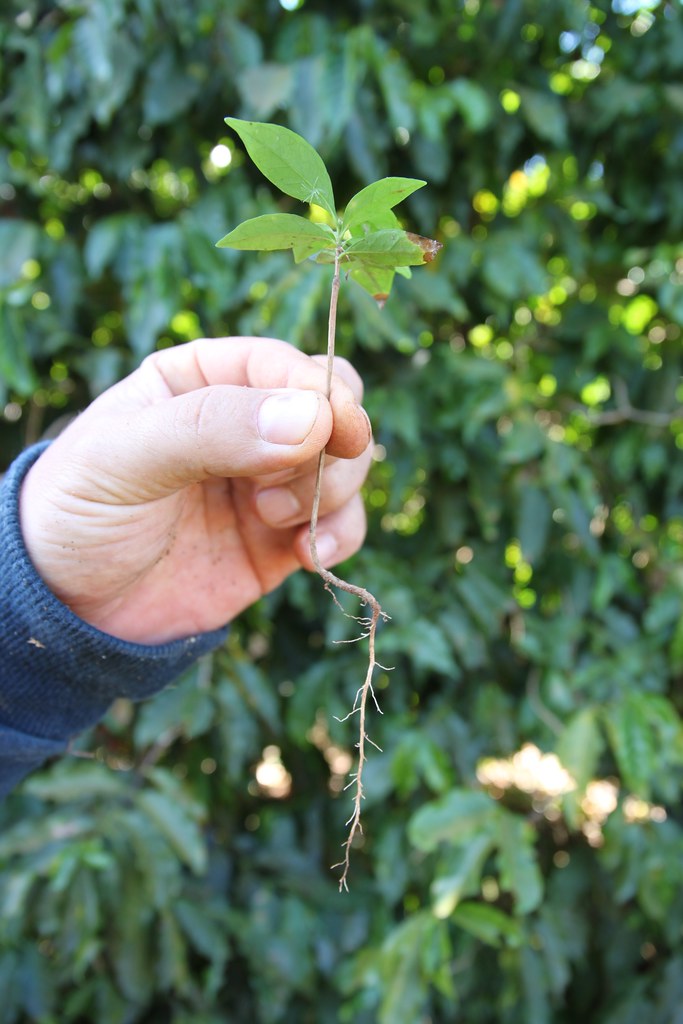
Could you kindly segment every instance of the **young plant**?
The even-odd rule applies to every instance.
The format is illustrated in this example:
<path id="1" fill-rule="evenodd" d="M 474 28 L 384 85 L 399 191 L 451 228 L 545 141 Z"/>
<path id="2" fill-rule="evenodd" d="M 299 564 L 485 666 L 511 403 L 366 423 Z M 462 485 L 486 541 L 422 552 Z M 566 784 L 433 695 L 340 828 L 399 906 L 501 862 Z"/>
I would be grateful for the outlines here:
<path id="1" fill-rule="evenodd" d="M 403 230 L 392 209 L 427 182 L 413 178 L 387 177 L 370 184 L 353 196 L 340 216 L 337 211 L 330 177 L 322 158 L 310 144 L 295 132 L 277 125 L 228 118 L 224 120 L 239 135 L 250 157 L 266 178 L 287 195 L 323 210 L 327 216 L 325 222 L 290 213 L 267 214 L 244 221 L 217 242 L 217 246 L 245 250 L 269 251 L 291 249 L 297 264 L 307 259 L 333 267 L 328 321 L 326 394 L 329 399 L 334 362 L 338 295 L 343 271 L 383 306 L 389 295 L 396 272 L 409 277 L 411 267 L 432 261 L 442 244 Z M 321 565 L 316 540 L 325 456 L 324 450 L 319 458 L 310 522 L 310 546 L 312 561 L 326 588 L 341 609 L 335 590 L 353 594 L 368 612 L 356 618 L 363 630 L 359 639 L 368 639 L 369 650 L 368 667 L 348 717 L 359 714 L 358 764 L 349 784 L 354 790 L 352 814 L 347 823 L 349 829 L 341 863 L 340 891 L 347 888 L 352 844 L 357 832 L 362 832 L 363 771 L 366 759 L 366 743 L 372 743 L 366 731 L 366 713 L 370 695 L 380 712 L 371 682 L 376 667 L 375 640 L 378 622 L 389 618 L 369 589 L 345 581 Z"/>

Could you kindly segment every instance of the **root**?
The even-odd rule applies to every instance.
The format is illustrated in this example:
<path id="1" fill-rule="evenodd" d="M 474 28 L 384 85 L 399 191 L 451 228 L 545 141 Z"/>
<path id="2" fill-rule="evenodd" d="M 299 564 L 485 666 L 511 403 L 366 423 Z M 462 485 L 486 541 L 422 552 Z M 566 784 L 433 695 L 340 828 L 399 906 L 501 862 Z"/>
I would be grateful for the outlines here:
<path id="1" fill-rule="evenodd" d="M 367 757 L 366 743 L 380 749 L 369 737 L 366 730 L 366 714 L 370 696 L 378 712 L 382 714 L 372 684 L 372 679 L 376 667 L 383 667 L 377 662 L 375 652 L 377 623 L 390 619 L 374 596 L 368 589 L 347 582 L 321 565 L 317 550 L 317 527 L 326 454 L 324 449 L 319 456 L 311 516 L 309 537 L 312 562 L 325 587 L 343 614 L 358 621 L 362 630 L 361 635 L 350 642 L 368 639 L 368 663 L 364 681 L 357 691 L 352 709 L 341 721 L 345 721 L 357 714 L 359 718 L 358 761 L 357 768 L 345 789 L 353 789 L 353 811 L 346 824 L 349 830 L 343 846 L 343 859 L 332 867 L 343 869 L 339 881 L 339 891 L 348 890 L 351 849 L 355 836 L 363 833 L 361 818 L 362 802 L 364 798 L 363 773 Z M 328 330 L 326 396 L 330 396 L 334 362 L 337 303 L 340 282 L 339 255 L 337 251 L 331 292 Z M 335 591 L 341 591 L 354 595 L 368 612 L 361 616 L 350 615 L 342 606 Z"/>

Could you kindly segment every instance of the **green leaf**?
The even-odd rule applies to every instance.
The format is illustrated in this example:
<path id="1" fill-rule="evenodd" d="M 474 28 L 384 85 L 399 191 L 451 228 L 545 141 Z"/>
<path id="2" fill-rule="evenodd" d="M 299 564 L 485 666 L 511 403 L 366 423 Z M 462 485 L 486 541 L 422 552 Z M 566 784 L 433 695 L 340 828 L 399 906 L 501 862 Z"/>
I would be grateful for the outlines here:
<path id="1" fill-rule="evenodd" d="M 279 708 L 277 698 L 274 693 L 271 679 L 256 665 L 245 659 L 238 661 L 234 661 L 228 667 L 228 674 L 233 683 L 240 691 L 249 709 L 276 734 L 279 726 Z"/>
<path id="2" fill-rule="evenodd" d="M 113 971 L 118 987 L 130 1003 L 144 1005 L 154 990 L 154 977 L 150 915 L 144 892 L 140 887 L 137 872 L 130 870 L 121 874 L 121 882 L 112 932 L 109 938 L 107 952 L 110 959 L 110 975 Z"/>
<path id="3" fill-rule="evenodd" d="M 298 215 L 282 213 L 264 215 L 246 220 L 218 241 L 217 246 L 245 250 L 269 251 L 294 248 L 298 258 L 302 258 L 302 252 L 311 255 L 325 248 L 334 247 L 334 237 L 324 227 Z"/>
<path id="4" fill-rule="evenodd" d="M 238 779 L 246 763 L 257 756 L 259 749 L 258 723 L 243 694 L 231 680 L 224 678 L 218 681 L 215 692 L 221 713 L 218 723 L 218 732 L 224 752 L 223 766 L 227 776 L 232 781 Z"/>
<path id="5" fill-rule="evenodd" d="M 524 559 L 533 565 L 544 553 L 551 523 L 552 508 L 544 491 L 524 477 L 521 481 L 517 498 L 516 524 L 515 533 L 519 540 Z"/>
<path id="6" fill-rule="evenodd" d="M 23 992 L 23 1006 L 31 1020 L 54 1021 L 57 999 L 55 980 L 48 961 L 36 946 L 27 950 L 19 972 L 19 985 Z"/>
<path id="7" fill-rule="evenodd" d="M 448 760 L 441 747 L 422 731 L 407 732 L 393 753 L 390 771 L 391 777 L 402 799 L 410 794 L 423 780 L 434 793 L 441 794 L 449 790 L 451 774 L 448 770 Z"/>
<path id="8" fill-rule="evenodd" d="M 108 908 L 101 906 L 102 883 L 105 874 L 99 871 L 99 878 L 92 870 L 82 870 L 77 874 L 62 906 L 61 917 L 61 928 L 58 942 L 65 958 L 69 958 L 77 983 L 83 979 L 100 954 L 101 946 L 98 935 L 104 925 Z M 107 881 L 105 885 L 110 884 L 118 875 L 117 867 L 113 864 L 107 872 Z"/>
<path id="9" fill-rule="evenodd" d="M 240 320 L 241 333 L 263 333 L 263 315 L 267 318 L 269 332 L 275 337 L 285 338 L 296 347 L 302 347 L 311 336 L 311 324 L 315 322 L 316 315 L 329 298 L 330 276 L 308 263 L 300 269 L 294 265 L 287 273 L 280 273 L 279 280 L 270 288 L 263 307 L 254 310 Z M 296 247 L 292 252 L 296 262 L 297 254 Z M 265 259 L 262 266 L 265 272 Z"/>
<path id="10" fill-rule="evenodd" d="M 673 671 L 680 674 L 683 670 L 683 617 L 681 617 L 674 629 L 669 648 L 669 656 Z"/>
<path id="11" fill-rule="evenodd" d="M 131 808 L 118 815 L 114 820 L 108 815 L 106 821 L 106 827 L 109 834 L 114 834 L 119 838 L 125 837 L 133 858 L 138 866 L 144 891 L 145 899 L 149 906 L 160 909 L 167 901 L 176 899 L 180 888 L 184 869 L 176 853 L 167 839 L 144 812 L 136 808 Z"/>
<path id="12" fill-rule="evenodd" d="M 361 265 L 351 270 L 350 277 L 366 291 L 378 304 L 382 308 L 390 294 L 396 272 L 394 268 L 377 267 Z"/>
<path id="13" fill-rule="evenodd" d="M 309 242 L 303 242 L 292 245 L 292 252 L 295 264 L 300 264 L 311 257 L 320 253 L 319 248 L 313 240 Z"/>
<path id="14" fill-rule="evenodd" d="M 522 985 L 522 1009 L 524 1024 L 548 1024 L 552 1018 L 548 980 L 548 973 L 541 952 L 526 943 L 520 950 L 519 960 Z"/>
<path id="15" fill-rule="evenodd" d="M 394 929 L 383 944 L 381 956 L 381 967 L 384 978 L 384 995 L 378 1019 L 381 1024 L 408 1024 L 421 1019 L 428 992 L 423 961 L 426 950 L 431 946 L 435 930 L 442 931 L 443 925 L 429 911 L 419 911 L 408 918 Z"/>
<path id="16" fill-rule="evenodd" d="M 439 918 L 449 917 L 464 896 L 475 895 L 479 889 L 481 874 L 485 862 L 494 845 L 494 841 L 491 835 L 484 833 L 475 837 L 465 846 L 451 850 L 445 866 L 445 872 L 437 876 L 432 883 L 431 892 L 434 914 Z"/>
<path id="17" fill-rule="evenodd" d="M 501 229 L 492 236 L 485 246 L 482 267 L 482 273 L 487 286 L 497 295 L 509 301 L 525 296 L 542 293 L 546 286 L 546 273 L 537 252 L 532 249 L 527 238 L 521 232 L 511 229 Z"/>
<path id="18" fill-rule="evenodd" d="M 666 279 L 658 290 L 658 298 L 660 307 L 664 313 L 668 316 L 675 322 L 683 322 L 683 287 L 678 280 Z"/>
<path id="19" fill-rule="evenodd" d="M 374 226 L 376 218 L 391 209 L 414 192 L 426 185 L 426 181 L 418 179 L 398 177 L 386 177 L 367 186 L 351 198 L 345 209 L 342 224 L 342 230 L 349 230 L 353 227 L 369 222 Z"/>
<path id="20" fill-rule="evenodd" d="M 501 461 L 506 464 L 511 465 L 521 464 L 537 458 L 542 454 L 547 444 L 547 438 L 545 433 L 536 421 L 525 421 L 520 419 L 514 422 L 510 430 L 505 434 L 501 448 Z"/>
<path id="21" fill-rule="evenodd" d="M 224 922 L 214 917 L 209 913 L 207 908 L 199 907 L 186 898 L 175 904 L 174 912 L 184 932 L 195 949 L 208 959 L 217 962 L 224 963 L 227 959 L 229 952 L 229 946 Z"/>
<path id="22" fill-rule="evenodd" d="M 322 207 L 336 220 L 336 208 L 331 181 L 323 160 L 313 147 L 299 135 L 291 130 L 277 125 L 242 120 L 229 117 L 224 120 L 240 136 L 251 158 L 264 176 L 286 194 L 307 203 L 314 203 Z"/>
<path id="23" fill-rule="evenodd" d="M 563 796 L 563 807 L 570 825 L 575 829 L 579 826 L 581 816 L 580 805 L 587 785 L 595 777 L 600 757 L 604 748 L 604 740 L 599 725 L 597 707 L 589 706 L 575 713 L 567 724 L 559 739 L 556 749 L 556 753 L 560 761 L 577 783 L 577 788 Z"/>
<path id="24" fill-rule="evenodd" d="M 416 668 L 442 673 L 445 677 L 456 678 L 459 673 L 453 654 L 452 646 L 444 632 L 437 623 L 417 615 L 413 620 L 398 628 L 392 639 L 392 648 L 396 650 L 404 650 L 409 652 Z"/>
<path id="25" fill-rule="evenodd" d="M 189 985 L 188 950 L 185 938 L 175 918 L 168 908 L 164 908 L 159 916 L 157 928 L 157 952 L 156 975 L 160 989 L 166 991 L 173 989 L 181 993 L 187 992 Z"/>
<path id="26" fill-rule="evenodd" d="M 383 985 L 383 997 L 378 1017 L 378 1024 L 409 1024 L 416 1020 L 424 1020 L 423 1013 L 427 999 L 428 992 L 427 987 L 419 976 L 417 963 L 410 962 L 405 966 L 401 965 L 401 969 L 388 973 Z"/>
<path id="27" fill-rule="evenodd" d="M 605 709 L 605 720 L 609 740 L 625 786 L 633 793 L 646 799 L 650 798 L 652 785 L 657 765 L 657 743 L 655 734 L 648 719 L 643 695 L 633 692 L 627 694 L 623 700 Z"/>
<path id="28" fill-rule="evenodd" d="M 0 221 L 0 289 L 10 287 L 18 283 L 22 276 L 22 268 L 27 261 L 35 257 L 40 236 L 38 225 L 26 220 L 3 218 Z"/>
<path id="29" fill-rule="evenodd" d="M 115 797 L 123 795 L 128 790 L 129 781 L 124 773 L 114 771 L 105 765 L 94 761 L 79 764 L 76 771 L 73 762 L 65 761 L 56 762 L 50 771 L 38 774 L 28 779 L 25 785 L 28 793 L 40 799 L 61 804 L 73 801 L 98 800 L 112 801 Z"/>
<path id="30" fill-rule="evenodd" d="M 10 1020 L 17 1020 L 16 1011 L 20 995 L 21 985 L 18 968 L 21 962 L 20 952 L 16 952 L 11 949 L 5 949 L 0 960 L 0 998 L 5 1013 Z"/>
<path id="31" fill-rule="evenodd" d="M 362 264 L 378 267 L 391 268 L 406 266 L 421 265 L 426 262 L 424 249 L 418 242 L 412 241 L 408 234 L 401 230 L 381 230 L 366 234 L 362 238 L 354 239 L 346 245 L 343 259 L 343 263 Z"/>
<path id="32" fill-rule="evenodd" d="M 411 132 L 415 119 L 415 105 L 412 97 L 410 68 L 396 50 L 377 45 L 375 56 L 376 69 L 386 109 L 387 119 L 394 130 L 404 129 Z"/>
<path id="33" fill-rule="evenodd" d="M 560 147 L 566 144 L 567 138 L 567 118 L 565 110 L 559 97 L 554 94 L 524 87 L 519 90 L 522 102 L 521 109 L 529 127 L 543 140 Z"/>
<path id="34" fill-rule="evenodd" d="M 295 84 L 295 78 L 292 66 L 280 63 L 264 62 L 245 69 L 236 77 L 236 84 L 242 98 L 249 106 L 250 111 L 262 119 L 267 119 L 277 110 L 282 108 L 288 101 Z"/>
<path id="35" fill-rule="evenodd" d="M 155 125 L 167 124 L 182 115 L 196 98 L 202 89 L 202 80 L 191 63 L 180 61 L 174 47 L 162 47 L 148 68 L 144 80 L 145 84 L 142 98 L 144 123 Z M 116 68 L 116 75 L 120 75 L 120 69 Z"/>
<path id="36" fill-rule="evenodd" d="M 22 395 L 29 395 L 36 389 L 38 382 L 25 343 L 25 334 L 21 312 L 3 303 L 0 307 L 0 380 L 12 387 Z"/>
<path id="37" fill-rule="evenodd" d="M 499 814 L 497 821 L 497 838 L 499 846 L 498 858 L 501 887 L 515 896 L 515 911 L 519 915 L 526 914 L 537 908 L 543 898 L 543 880 L 534 849 L 536 834 L 532 826 L 525 820 L 509 812 Z"/>
<path id="38" fill-rule="evenodd" d="M 87 274 L 94 280 L 98 279 L 106 269 L 114 264 L 125 244 L 128 236 L 140 235 L 144 230 L 144 226 L 134 214 L 122 213 L 100 219 L 87 234 L 83 252 L 85 266 Z"/>
<path id="39" fill-rule="evenodd" d="M 207 858 L 207 851 L 203 836 L 197 824 L 170 795 L 146 789 L 137 796 L 137 805 L 145 811 L 182 861 L 196 874 L 202 874 L 206 868 Z"/>
<path id="40" fill-rule="evenodd" d="M 458 78 L 450 86 L 450 92 L 469 130 L 473 132 L 480 132 L 489 126 L 493 113 L 493 106 L 489 95 L 481 85 L 468 78 Z"/>
<path id="41" fill-rule="evenodd" d="M 499 809 L 488 795 L 476 790 L 454 789 L 443 797 L 425 804 L 414 814 L 409 823 L 408 832 L 411 843 L 419 849 L 428 852 L 434 849 L 442 842 L 462 843 L 469 841 L 489 828 L 496 819 Z"/>
<path id="42" fill-rule="evenodd" d="M 520 923 L 495 907 L 483 903 L 467 902 L 459 905 L 455 910 L 451 919 L 455 925 L 463 929 L 488 945 L 499 947 L 504 944 L 514 948 L 521 945 L 523 938 L 523 931 Z"/>
<path id="43" fill-rule="evenodd" d="M 562 764 L 576 781 L 579 790 L 583 791 L 588 783 L 595 777 L 599 758 L 604 747 L 603 737 L 598 724 L 598 709 L 592 705 L 575 712 L 559 739 L 555 752 Z"/>
<path id="44" fill-rule="evenodd" d="M 186 674 L 176 685 L 168 688 L 142 706 L 136 719 L 134 733 L 136 746 L 143 748 L 152 744 L 167 730 L 174 729 L 182 722 L 182 734 L 190 740 L 205 733 L 211 727 L 214 711 L 214 704 L 206 685 L 201 686 L 200 677 L 201 667 L 204 663 L 200 662 L 191 673 Z"/>
<path id="45" fill-rule="evenodd" d="M 352 226 L 350 230 L 350 235 L 354 238 L 359 239 L 364 237 L 367 233 L 383 230 L 403 230 L 401 223 L 393 210 L 388 207 L 382 210 L 376 209 L 371 219 L 365 220 L 361 223 Z"/>

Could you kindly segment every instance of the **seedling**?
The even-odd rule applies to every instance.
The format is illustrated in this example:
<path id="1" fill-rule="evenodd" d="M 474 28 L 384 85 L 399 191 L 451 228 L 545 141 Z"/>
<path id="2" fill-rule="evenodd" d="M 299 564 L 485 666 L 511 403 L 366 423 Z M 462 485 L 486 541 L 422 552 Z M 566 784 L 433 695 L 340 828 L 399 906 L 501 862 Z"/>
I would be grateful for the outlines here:
<path id="1" fill-rule="evenodd" d="M 370 294 L 382 307 L 387 300 L 396 273 L 410 276 L 410 267 L 432 261 L 442 244 L 404 230 L 393 211 L 396 205 L 427 183 L 419 179 L 389 176 L 370 184 L 351 198 L 342 214 L 338 214 L 329 173 L 319 153 L 299 135 L 283 126 L 227 118 L 226 123 L 239 135 L 250 157 L 266 178 L 287 195 L 324 211 L 324 220 L 288 213 L 267 214 L 246 220 L 221 239 L 216 245 L 243 250 L 269 251 L 291 249 L 296 264 L 308 259 L 333 267 L 328 323 L 326 397 L 330 395 L 334 363 L 338 295 L 342 271 Z M 347 890 L 351 849 L 355 835 L 362 832 L 363 771 L 366 760 L 366 744 L 373 744 L 366 731 L 366 713 L 370 696 L 381 714 L 371 683 L 376 666 L 375 641 L 378 622 L 390 618 L 368 589 L 345 581 L 321 565 L 316 540 L 325 456 L 324 449 L 319 458 L 310 522 L 310 548 L 312 561 L 325 586 L 344 613 L 335 591 L 343 591 L 355 596 L 367 613 L 356 617 L 361 627 L 361 639 L 368 639 L 369 654 L 367 672 L 347 718 L 359 715 L 358 763 L 348 787 L 353 789 L 353 811 L 349 820 L 342 861 L 333 867 L 342 868 L 338 888 Z"/>

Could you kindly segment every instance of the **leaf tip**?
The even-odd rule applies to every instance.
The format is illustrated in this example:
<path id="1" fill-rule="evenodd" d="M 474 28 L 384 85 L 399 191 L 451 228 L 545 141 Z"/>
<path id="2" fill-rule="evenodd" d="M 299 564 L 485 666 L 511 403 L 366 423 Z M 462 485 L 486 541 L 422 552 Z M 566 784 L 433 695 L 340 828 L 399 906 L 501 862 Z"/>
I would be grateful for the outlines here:
<path id="1" fill-rule="evenodd" d="M 410 241 L 419 246 L 422 251 L 424 263 L 428 263 L 433 261 L 443 247 L 443 243 L 437 241 L 411 232 L 405 232 Z"/>

